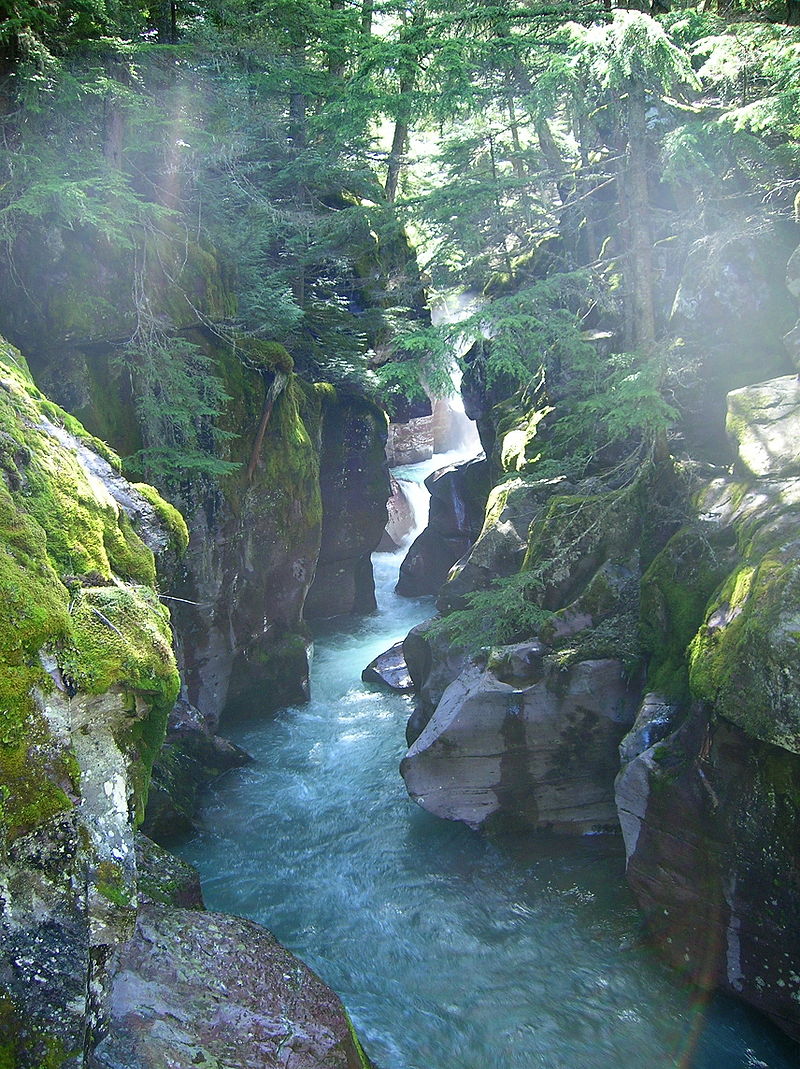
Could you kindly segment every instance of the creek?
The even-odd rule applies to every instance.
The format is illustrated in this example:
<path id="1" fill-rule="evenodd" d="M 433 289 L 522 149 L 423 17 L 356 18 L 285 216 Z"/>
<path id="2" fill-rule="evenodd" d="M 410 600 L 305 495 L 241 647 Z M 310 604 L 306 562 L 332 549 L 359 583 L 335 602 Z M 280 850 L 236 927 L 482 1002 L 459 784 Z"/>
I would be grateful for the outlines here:
<path id="1" fill-rule="evenodd" d="M 198 833 L 180 852 L 200 870 L 208 908 L 243 915 L 263 924 L 313 968 L 341 996 L 370 1055 L 380 1069 L 665 1069 L 789 1069 L 796 1064 L 796 1048 L 759 1016 L 731 1000 L 700 995 L 686 986 L 642 944 L 636 908 L 625 884 L 621 839 L 522 836 L 491 840 L 425 813 L 408 799 L 398 772 L 412 699 L 361 683 L 362 667 L 432 612 L 432 599 L 403 599 L 392 593 L 403 552 L 374 556 L 379 611 L 362 619 L 328 621 L 316 627 L 310 703 L 229 729 L 226 733 L 253 755 L 254 764 L 225 776 L 207 796 Z M 417 483 L 437 465 L 429 463 L 393 473 Z"/>

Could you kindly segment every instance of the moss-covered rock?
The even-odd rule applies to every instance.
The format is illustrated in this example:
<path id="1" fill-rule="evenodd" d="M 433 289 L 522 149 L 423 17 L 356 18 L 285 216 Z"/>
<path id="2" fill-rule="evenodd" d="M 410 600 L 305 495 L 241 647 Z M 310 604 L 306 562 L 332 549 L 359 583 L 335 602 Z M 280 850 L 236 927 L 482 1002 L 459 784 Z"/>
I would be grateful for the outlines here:
<path id="1" fill-rule="evenodd" d="M 179 683 L 168 617 L 155 592 L 155 556 L 168 544 L 155 510 L 167 506 L 150 490 L 147 499 L 120 478 L 107 447 L 99 449 L 80 425 L 39 393 L 19 353 L 4 342 L 0 346 L 0 592 L 5 608 L 0 625 L 0 873 L 3 883 L 0 928 L 5 966 L 0 962 L 1 1050 L 20 1069 L 74 1065 L 101 1016 L 108 954 L 131 932 L 135 905 L 135 867 L 132 850 L 132 823 L 143 814 L 151 764 L 159 747 Z"/>

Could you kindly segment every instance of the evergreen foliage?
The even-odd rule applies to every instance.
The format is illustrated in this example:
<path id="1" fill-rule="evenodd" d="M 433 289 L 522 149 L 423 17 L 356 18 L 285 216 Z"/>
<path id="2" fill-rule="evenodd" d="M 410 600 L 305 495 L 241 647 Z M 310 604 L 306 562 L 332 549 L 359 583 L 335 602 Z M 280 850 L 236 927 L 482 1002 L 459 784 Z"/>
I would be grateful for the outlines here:
<path id="1" fill-rule="evenodd" d="M 376 393 L 390 408 L 402 397 L 447 391 L 450 340 L 426 326 L 421 287 L 400 227 L 409 227 L 430 287 L 485 289 L 486 305 L 459 332 L 485 341 L 487 382 L 505 379 L 527 388 L 540 381 L 568 401 L 554 440 L 599 450 L 608 441 L 661 439 L 678 416 L 669 398 L 677 351 L 668 348 L 658 249 L 668 243 L 684 243 L 755 208 L 788 218 L 798 176 L 800 48 L 796 3 L 635 5 L 493 2 L 458 5 L 449 0 L 387 0 L 350 5 L 310 0 L 220 0 L 172 5 L 91 0 L 43 5 L 20 0 L 0 8 L 0 236 L 12 277 L 20 248 L 79 232 L 137 258 L 154 228 L 214 247 L 235 281 L 237 312 L 213 316 L 204 327 L 228 340 L 233 330 L 280 343 L 294 355 L 298 373 Z M 146 444 L 140 459 L 154 470 L 217 470 L 212 457 L 224 398 L 212 362 L 178 333 L 183 325 L 166 317 L 145 345 L 137 329 L 121 358 L 135 381 Z M 602 353 L 583 336 L 588 329 L 612 336 Z"/>

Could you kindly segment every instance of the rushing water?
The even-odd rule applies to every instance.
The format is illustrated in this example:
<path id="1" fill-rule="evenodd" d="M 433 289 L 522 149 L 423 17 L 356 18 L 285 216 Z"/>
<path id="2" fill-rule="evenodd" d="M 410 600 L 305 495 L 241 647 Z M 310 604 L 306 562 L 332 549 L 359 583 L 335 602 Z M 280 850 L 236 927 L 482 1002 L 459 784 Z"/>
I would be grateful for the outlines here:
<path id="1" fill-rule="evenodd" d="M 202 813 L 202 832 L 181 852 L 200 869 L 208 907 L 254 918 L 311 965 L 342 998 L 379 1069 L 703 1069 L 788 1068 L 797 1065 L 796 1048 L 747 1009 L 727 1000 L 698 998 L 639 943 L 636 910 L 624 884 L 621 843 L 613 838 L 570 839 L 527 837 L 494 842 L 423 812 L 408 799 L 398 772 L 410 699 L 360 683 L 361 668 L 432 611 L 430 599 L 403 600 L 392 593 L 401 554 L 375 556 L 379 611 L 354 622 L 332 621 L 317 627 L 310 704 L 229 733 L 256 758 L 254 764 L 225 777 L 211 794 Z M 397 474 L 419 478 L 434 465 Z"/>

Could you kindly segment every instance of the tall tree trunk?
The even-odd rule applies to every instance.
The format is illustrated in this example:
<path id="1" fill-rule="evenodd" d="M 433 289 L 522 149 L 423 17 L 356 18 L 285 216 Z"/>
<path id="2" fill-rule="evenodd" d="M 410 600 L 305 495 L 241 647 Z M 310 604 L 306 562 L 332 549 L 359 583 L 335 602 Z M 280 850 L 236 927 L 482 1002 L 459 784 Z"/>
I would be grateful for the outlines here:
<path id="1" fill-rule="evenodd" d="M 148 14 L 151 25 L 156 30 L 158 42 L 162 44 L 175 44 L 177 40 L 177 3 L 173 0 L 155 0 L 148 5 Z"/>
<path id="2" fill-rule="evenodd" d="M 374 10 L 374 0 L 362 0 L 361 15 L 361 32 L 364 37 L 370 37 L 372 32 L 372 25 Z"/>
<path id="3" fill-rule="evenodd" d="M 635 324 L 636 347 L 646 356 L 654 350 L 656 331 L 655 322 L 652 240 L 647 174 L 646 114 L 644 91 L 636 85 L 629 88 L 627 109 L 628 127 L 627 171 L 628 185 L 628 220 L 631 244 L 629 260 Z"/>
<path id="4" fill-rule="evenodd" d="M 387 200 L 391 205 L 395 202 L 403 161 L 404 152 L 409 130 L 408 124 L 405 119 L 397 118 L 395 125 L 392 143 L 388 160 L 387 175 L 385 185 L 385 192 Z M 405 89 L 401 84 L 400 94 L 409 92 L 411 87 L 407 84 Z"/>
<path id="5" fill-rule="evenodd" d="M 345 50 L 341 44 L 341 39 L 338 27 L 335 27 L 335 43 L 328 48 L 327 62 L 328 70 L 332 77 L 339 80 L 343 77 L 346 65 L 346 57 Z M 344 4 L 343 0 L 330 0 L 330 7 L 336 19 L 336 13 L 341 13 L 344 9 Z"/>

